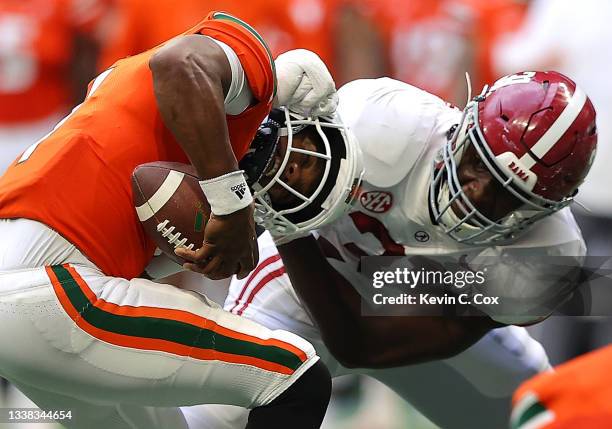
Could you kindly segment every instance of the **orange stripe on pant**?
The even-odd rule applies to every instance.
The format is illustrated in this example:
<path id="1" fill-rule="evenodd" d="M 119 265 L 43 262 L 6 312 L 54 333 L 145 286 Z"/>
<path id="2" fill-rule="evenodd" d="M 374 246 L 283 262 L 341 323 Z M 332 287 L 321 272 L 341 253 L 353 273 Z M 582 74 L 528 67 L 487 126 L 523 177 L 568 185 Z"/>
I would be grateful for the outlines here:
<path id="1" fill-rule="evenodd" d="M 93 336 L 109 343 L 135 349 L 163 351 L 183 356 L 189 356 L 204 360 L 220 360 L 232 363 L 245 364 L 280 373 L 289 375 L 295 372 L 290 368 L 279 364 L 255 357 L 227 353 L 212 349 L 201 349 L 162 339 L 137 337 L 108 331 L 96 327 L 87 322 L 73 305 L 52 268 L 47 266 L 46 270 L 62 307 L 81 329 Z M 242 341 L 265 346 L 275 346 L 288 351 L 299 357 L 302 362 L 306 360 L 307 356 L 303 351 L 292 345 L 276 339 L 262 339 L 228 329 L 200 316 L 181 310 L 146 307 L 122 306 L 108 302 L 97 297 L 73 267 L 65 264 L 66 269 L 93 306 L 105 312 L 126 317 L 147 317 L 170 320 L 188 324 Z"/>

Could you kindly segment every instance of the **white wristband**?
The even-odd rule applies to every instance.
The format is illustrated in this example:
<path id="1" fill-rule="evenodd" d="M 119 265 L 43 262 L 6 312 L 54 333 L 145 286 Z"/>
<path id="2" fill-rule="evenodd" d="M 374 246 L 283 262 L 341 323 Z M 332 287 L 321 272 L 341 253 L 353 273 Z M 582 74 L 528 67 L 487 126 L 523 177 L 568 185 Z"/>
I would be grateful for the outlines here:
<path id="1" fill-rule="evenodd" d="M 242 170 L 238 170 L 215 178 L 201 181 L 199 183 L 206 197 L 211 208 L 211 212 L 215 215 L 225 215 L 233 213 L 246 207 L 252 203 L 253 199 Z"/>

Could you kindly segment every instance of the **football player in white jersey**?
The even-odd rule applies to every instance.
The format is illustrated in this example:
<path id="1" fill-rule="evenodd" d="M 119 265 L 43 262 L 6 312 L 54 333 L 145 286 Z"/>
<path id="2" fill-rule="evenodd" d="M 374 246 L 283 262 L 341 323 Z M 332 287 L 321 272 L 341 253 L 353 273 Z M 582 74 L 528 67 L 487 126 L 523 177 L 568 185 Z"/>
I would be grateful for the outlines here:
<path id="1" fill-rule="evenodd" d="M 245 280 L 233 280 L 224 308 L 271 328 L 290 330 L 310 340 L 334 376 L 350 373 L 367 374 L 383 382 L 442 428 L 506 428 L 512 393 L 521 381 L 550 368 L 544 349 L 520 327 L 546 318 L 557 305 L 565 301 L 577 284 L 575 267 L 580 265 L 586 246 L 568 208 L 594 159 L 597 138 L 594 108 L 586 95 L 569 78 L 554 72 L 524 72 L 501 79 L 467 104 L 463 112 L 417 88 L 388 78 L 353 81 L 340 89 L 339 115 L 356 137 L 363 154 L 364 172 L 359 201 L 348 215 L 318 231 L 317 235 L 288 240 L 279 237 L 274 225 L 269 225 L 279 247 L 268 233 L 259 238 L 260 264 Z M 509 305 L 481 307 L 482 317 L 362 317 L 362 299 L 371 295 L 372 279 L 359 272 L 360 257 L 370 255 L 415 256 L 426 262 L 437 255 L 462 255 L 471 262 L 490 256 L 496 264 L 488 270 L 485 294 L 502 296 Z M 240 428 L 243 423 L 242 410 L 203 405 L 185 411 L 194 428 Z M 562 256 L 567 267 L 546 265 L 547 256 Z"/>

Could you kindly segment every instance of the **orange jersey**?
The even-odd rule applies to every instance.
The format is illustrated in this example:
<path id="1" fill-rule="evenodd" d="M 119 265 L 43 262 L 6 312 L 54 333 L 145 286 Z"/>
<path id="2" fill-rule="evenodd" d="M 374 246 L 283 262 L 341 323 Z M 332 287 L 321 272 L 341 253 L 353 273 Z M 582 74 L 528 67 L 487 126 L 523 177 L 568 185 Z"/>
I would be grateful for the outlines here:
<path id="1" fill-rule="evenodd" d="M 11 124 L 35 121 L 45 118 L 55 113 L 66 111 L 73 101 L 69 78 L 69 64 L 72 58 L 74 37 L 79 33 L 93 33 L 108 8 L 109 0 L 94 0 L 87 3 L 87 8 L 83 7 L 78 0 L 2 0 L 0 4 L 0 80 L 0 124 Z"/>
<path id="2" fill-rule="evenodd" d="M 93 81 L 87 99 L 32 151 L 28 150 L 0 179 L 0 218 L 26 218 L 39 221 L 54 229 L 75 245 L 106 274 L 130 279 L 142 273 L 153 254 L 155 246 L 145 235 L 136 215 L 132 200 L 131 175 L 135 167 L 146 162 L 161 161 L 188 162 L 186 155 L 162 121 L 155 99 L 152 76 L 148 63 L 157 48 L 121 61 Z M 227 117 L 230 139 L 237 160 L 245 154 L 260 124 L 270 110 L 275 88 L 275 80 L 271 55 L 262 40 L 249 26 L 231 16 L 212 12 L 206 19 L 185 34 L 204 34 L 226 43 L 236 52 L 242 64 L 254 96 L 259 102 L 238 116 Z"/>
<path id="3" fill-rule="evenodd" d="M 287 11 L 284 0 L 253 0 L 249 1 L 239 0 L 156 0 L 152 2 L 148 0 L 118 0 L 119 8 L 117 27 L 114 38 L 103 48 L 101 65 L 104 69 L 118 59 L 130 55 L 135 55 L 183 32 L 187 28 L 195 24 L 199 18 L 213 10 L 223 10 L 249 23 L 266 41 L 274 56 L 295 47 L 295 29 Z"/>
<path id="4" fill-rule="evenodd" d="M 595 429 L 612 427 L 612 377 L 609 370 L 612 365 L 612 346 L 608 346 L 567 362 L 555 368 L 555 372 L 550 372 L 539 375 L 522 384 L 514 394 L 511 429 L 519 429 L 535 427 L 543 429 Z"/>

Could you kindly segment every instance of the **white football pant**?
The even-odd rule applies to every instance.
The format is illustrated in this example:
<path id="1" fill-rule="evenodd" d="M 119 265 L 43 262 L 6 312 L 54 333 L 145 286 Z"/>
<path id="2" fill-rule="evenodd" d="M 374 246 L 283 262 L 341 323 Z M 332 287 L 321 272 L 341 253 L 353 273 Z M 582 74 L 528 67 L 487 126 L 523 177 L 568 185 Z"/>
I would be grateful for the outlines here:
<path id="1" fill-rule="evenodd" d="M 111 429 L 179 429 L 188 427 L 178 406 L 212 403 L 234 404 L 249 408 L 269 404 L 319 359 L 308 342 L 287 331 L 272 331 L 254 322 L 222 310 L 203 295 L 142 279 L 129 280 L 106 276 L 74 247 L 54 231 L 33 220 L 0 220 L 0 375 L 13 383 L 43 410 L 71 410 L 73 420 L 60 422 L 68 428 Z"/>

